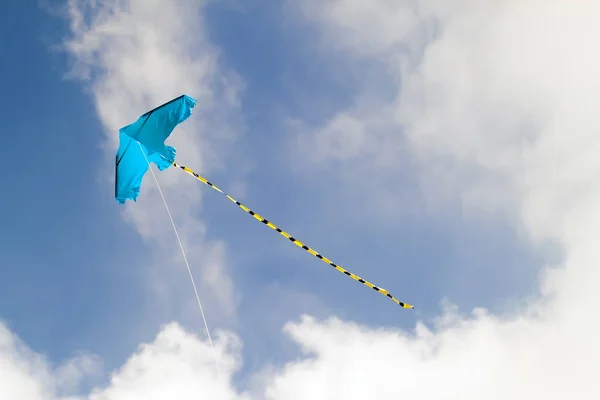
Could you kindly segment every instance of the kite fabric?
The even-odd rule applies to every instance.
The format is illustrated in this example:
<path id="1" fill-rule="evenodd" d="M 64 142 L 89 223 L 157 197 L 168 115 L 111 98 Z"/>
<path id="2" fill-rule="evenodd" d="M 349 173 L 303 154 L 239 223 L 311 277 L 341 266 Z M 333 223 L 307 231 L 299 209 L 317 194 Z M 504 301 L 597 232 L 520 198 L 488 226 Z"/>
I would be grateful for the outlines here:
<path id="1" fill-rule="evenodd" d="M 375 285 L 344 269 L 269 221 L 253 211 L 186 166 L 179 165 L 175 161 L 176 150 L 164 143 L 176 126 L 187 119 L 191 114 L 191 110 L 197 101 L 187 95 L 183 95 L 143 115 L 134 123 L 120 129 L 120 146 L 117 153 L 115 192 L 115 197 L 120 204 L 124 204 L 126 200 L 134 200 L 138 197 L 143 177 L 149 167 L 149 162 L 154 162 L 161 171 L 166 169 L 172 165 L 191 175 L 201 182 L 225 196 L 237 206 L 263 224 L 274 230 L 296 245 L 329 265 L 338 271 L 389 298 L 397 304 L 404 308 L 413 309 L 414 306 L 400 301 L 390 294 L 387 290 Z"/>
<path id="2" fill-rule="evenodd" d="M 143 178 L 149 167 L 149 162 L 152 162 L 162 171 L 170 167 L 175 159 L 176 149 L 164 143 L 176 126 L 186 120 L 192 113 L 192 108 L 196 105 L 196 100 L 184 94 L 144 114 L 136 122 L 119 129 L 119 147 L 116 155 L 115 196 L 118 203 L 123 204 L 128 200 L 136 201 L 139 194 Z"/>

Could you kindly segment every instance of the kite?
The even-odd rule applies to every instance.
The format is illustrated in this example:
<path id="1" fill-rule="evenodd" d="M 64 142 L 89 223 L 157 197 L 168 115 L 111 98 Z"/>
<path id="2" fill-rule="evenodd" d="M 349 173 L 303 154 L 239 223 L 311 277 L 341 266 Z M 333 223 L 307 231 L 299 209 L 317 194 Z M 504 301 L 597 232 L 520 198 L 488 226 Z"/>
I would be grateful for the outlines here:
<path id="1" fill-rule="evenodd" d="M 136 201 L 139 194 L 143 178 L 150 166 L 150 162 L 154 163 L 161 172 L 172 166 L 179 168 L 224 196 L 258 221 L 272 229 L 293 243 L 340 272 L 389 298 L 403 308 L 413 309 L 414 306 L 398 300 L 385 289 L 381 288 L 346 270 L 260 215 L 247 207 L 226 193 L 202 176 L 185 166 L 175 163 L 176 149 L 164 143 L 178 124 L 185 121 L 192 114 L 192 110 L 197 101 L 193 98 L 184 94 L 144 114 L 135 122 L 120 129 L 119 134 L 119 146 L 116 156 L 115 187 L 115 197 L 118 203 L 123 204 L 128 200 Z"/>

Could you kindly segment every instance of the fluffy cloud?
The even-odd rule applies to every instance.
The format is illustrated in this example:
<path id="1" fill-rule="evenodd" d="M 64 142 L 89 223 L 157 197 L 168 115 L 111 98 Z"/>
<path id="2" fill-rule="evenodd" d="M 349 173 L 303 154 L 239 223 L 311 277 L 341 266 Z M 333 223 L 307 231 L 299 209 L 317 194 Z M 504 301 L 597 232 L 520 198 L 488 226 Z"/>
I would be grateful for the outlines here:
<path id="1" fill-rule="evenodd" d="M 116 400 L 135 399 L 141 396 L 148 399 L 161 399 L 173 397 L 184 399 L 197 398 L 200 393 L 211 393 L 211 398 L 246 400 L 246 395 L 238 395 L 228 379 L 239 366 L 239 344 L 235 336 L 221 335 L 216 343 L 217 349 L 227 349 L 229 353 L 220 358 L 220 375 L 215 367 L 213 354 L 210 345 L 187 333 L 177 324 L 165 325 L 153 342 L 141 345 L 136 353 L 117 371 L 112 375 L 109 384 L 104 388 L 93 388 L 89 394 L 78 396 L 74 395 L 83 379 L 97 374 L 101 365 L 97 356 L 81 355 L 59 366 L 54 366 L 43 356 L 31 350 L 0 321 L 0 399 L 46 400 Z"/>
<path id="2" fill-rule="evenodd" d="M 541 281 L 543 296 L 506 315 L 491 315 L 480 309 L 464 316 L 450 307 L 430 329 L 419 323 L 414 333 L 366 327 L 335 319 L 319 321 L 307 317 L 285 328 L 306 354 L 301 359 L 258 373 L 251 392 L 241 393 L 231 387 L 231 376 L 240 365 L 239 344 L 233 337 L 216 343 L 223 361 L 221 378 L 215 377 L 208 346 L 175 325 L 166 326 L 154 342 L 143 346 L 105 385 L 90 392 L 89 399 L 167 398 L 256 399 L 276 400 L 381 397 L 432 399 L 580 398 L 593 399 L 600 397 L 598 379 L 600 347 L 595 344 L 600 328 L 592 306 L 600 299 L 594 284 L 600 279 L 600 256 L 594 239 L 600 235 L 600 186 L 596 183 L 600 170 L 598 128 L 599 82 L 595 74 L 600 68 L 600 58 L 592 40 L 600 33 L 594 22 L 600 15 L 600 4 L 529 1 L 484 2 L 472 0 L 436 1 L 377 1 L 339 0 L 330 2 L 306 1 L 300 5 L 304 14 L 321 29 L 325 49 L 343 54 L 345 62 L 366 59 L 389 72 L 391 82 L 398 83 L 395 99 L 380 110 L 366 109 L 358 99 L 356 107 L 332 116 L 331 123 L 318 131 L 327 133 L 326 140 L 339 147 L 320 153 L 319 163 L 333 157 L 344 163 L 359 163 L 365 170 L 382 172 L 394 167 L 394 150 L 407 147 L 418 161 L 423 189 L 434 202 L 447 199 L 440 192 L 461 198 L 466 212 L 499 211 L 520 219 L 529 236 L 536 241 L 551 240 L 564 249 L 564 264 L 545 273 Z M 21 372 L 22 385 L 47 394 L 48 371 L 10 367 Z M 360 143 L 369 142 L 372 123 L 382 120 L 373 149 L 386 162 L 373 162 L 362 153 Z M 98 107 L 107 122 L 118 108 Z M 135 20 L 143 20 L 145 7 L 153 2 L 140 2 Z M 0 365 L 26 365 L 12 357 Z M 115 27 L 102 25 L 100 32 L 114 32 Z M 109 100 L 111 85 L 100 86 Z M 324 140 L 316 133 L 313 141 Z M 86 40 L 96 42 L 94 34 Z"/>
<path id="3" fill-rule="evenodd" d="M 571 6 L 558 1 L 542 2 L 531 1 L 479 2 L 460 0 L 445 2 L 429 0 L 419 2 L 382 0 L 372 3 L 348 0 L 321 2 L 311 0 L 300 3 L 305 16 L 318 25 L 322 32 L 322 44 L 327 51 L 345 55 L 341 62 L 351 68 L 353 60 L 368 60 L 380 72 L 383 64 L 390 82 L 396 87 L 395 101 L 385 103 L 385 96 L 375 99 L 376 109 L 358 95 L 356 106 L 331 117 L 331 121 L 316 131 L 308 147 L 319 146 L 319 163 L 327 158 L 345 161 L 350 165 L 362 160 L 363 171 L 395 175 L 400 171 L 392 165 L 399 151 L 408 149 L 421 164 L 425 190 L 438 200 L 444 188 L 460 194 L 471 210 L 480 207 L 515 209 L 515 203 L 525 211 L 522 215 L 535 235 L 542 236 L 551 231 L 560 232 L 562 222 L 546 218 L 561 209 L 572 191 L 585 186 L 596 171 L 591 143 L 597 120 L 596 114 L 598 81 L 593 76 L 600 60 L 591 40 L 597 30 L 590 21 L 599 13 L 597 4 Z M 361 84 L 366 93 L 372 79 L 366 74 Z"/>
<path id="4" fill-rule="evenodd" d="M 104 1 L 93 2 L 70 0 L 67 4 L 72 35 L 65 42 L 65 50 L 71 55 L 72 65 L 70 76 L 83 82 L 93 97 L 100 120 L 105 129 L 104 146 L 108 154 L 107 160 L 112 160 L 118 144 L 118 128 L 136 120 L 144 112 L 183 93 L 199 99 L 193 117 L 186 121 L 168 141 L 177 148 L 179 161 L 205 173 L 218 166 L 214 150 L 225 151 L 228 143 L 235 138 L 234 129 L 239 127 L 236 122 L 237 93 L 240 88 L 239 78 L 220 66 L 218 50 L 206 39 L 203 18 L 204 1 L 167 2 L 154 0 Z M 202 266 L 202 292 L 206 300 L 212 300 L 211 309 L 220 308 L 222 315 L 233 314 L 234 308 L 233 283 L 227 273 L 222 243 L 211 243 L 205 240 L 205 227 L 198 214 L 201 209 L 201 191 L 205 189 L 185 175 L 172 170 L 157 174 L 193 266 Z M 138 203 L 125 206 L 125 217 L 154 248 L 158 249 L 159 265 L 169 264 L 169 271 L 160 268 L 146 271 L 153 286 L 167 297 L 175 295 L 173 279 L 180 283 L 179 276 L 187 279 L 185 269 L 174 275 L 171 268 L 184 267 L 183 262 L 153 178 L 147 174 Z M 105 182 L 108 193 L 113 184 L 114 165 L 106 163 Z M 186 298 L 192 302 L 191 287 Z M 168 304 L 164 297 L 161 303 Z"/>
<path id="5" fill-rule="evenodd" d="M 556 398 L 570 394 L 592 399 L 600 390 L 594 379 L 600 354 L 594 338 L 600 331 L 600 325 L 593 316 L 591 305 L 600 298 L 592 284 L 600 278 L 595 238 L 600 232 L 599 187 L 600 159 L 595 155 L 600 147 L 598 110 L 600 82 L 595 77 L 600 64 L 600 56 L 591 39 L 600 33 L 592 21 L 600 15 L 600 4 L 528 1 L 482 2 L 463 0 L 449 1 L 381 1 L 368 3 L 350 0 L 302 2 L 301 11 L 321 29 L 323 47 L 348 65 L 354 60 L 369 60 L 372 69 L 385 70 L 398 89 L 393 101 L 386 103 L 384 94 L 377 100 L 386 106 L 370 109 L 359 95 L 353 108 L 343 110 L 315 132 L 306 147 L 322 146 L 316 163 L 337 162 L 357 173 L 395 177 L 394 154 L 408 149 L 419 166 L 422 190 L 433 206 L 458 197 L 466 214 L 496 213 L 522 222 L 527 238 L 539 243 L 549 240 L 565 252 L 561 268 L 545 270 L 541 281 L 543 297 L 509 316 L 456 317 L 450 326 L 411 340 L 397 352 L 393 364 L 406 380 L 398 380 L 384 393 L 429 398 L 522 398 L 533 397 Z M 324 374 L 335 365 L 333 350 L 308 341 L 322 359 L 310 368 Z M 321 331 L 321 339 L 341 334 L 342 329 L 314 328 L 309 338 Z M 376 333 L 366 333 L 363 339 L 376 341 Z M 371 97 L 368 77 L 361 84 Z M 357 356 L 354 372 L 360 368 Z"/>
<path id="6" fill-rule="evenodd" d="M 94 390 L 89 396 L 89 400 L 124 400 L 141 398 L 158 400 L 167 398 L 190 399 L 201 397 L 208 397 L 221 400 L 247 399 L 246 395 L 239 395 L 232 386 L 230 380 L 231 374 L 239 367 L 238 350 L 239 345 L 235 337 L 226 338 L 221 344 L 228 347 L 233 354 L 219 359 L 220 374 L 216 368 L 210 346 L 187 333 L 178 324 L 169 324 L 161 331 L 154 342 L 142 345 L 137 353 L 130 358 L 112 377 L 108 387 Z"/>
<path id="7" fill-rule="evenodd" d="M 78 390 L 83 379 L 95 375 L 100 372 L 101 362 L 98 357 L 86 354 L 80 355 L 58 366 L 54 366 L 43 356 L 31 350 L 14 334 L 0 320 L 0 399 L 42 400 L 74 400 L 78 398 L 70 395 Z"/>

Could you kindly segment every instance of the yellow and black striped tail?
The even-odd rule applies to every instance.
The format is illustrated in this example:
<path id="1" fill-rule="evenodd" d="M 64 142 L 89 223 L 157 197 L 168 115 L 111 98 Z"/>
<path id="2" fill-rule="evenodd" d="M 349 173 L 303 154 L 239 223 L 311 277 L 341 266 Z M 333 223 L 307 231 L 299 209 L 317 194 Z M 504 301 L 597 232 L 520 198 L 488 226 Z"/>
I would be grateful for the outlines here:
<path id="1" fill-rule="evenodd" d="M 224 195 L 243 210 L 267 226 L 276 231 L 299 247 L 305 250 L 314 256 L 355 280 L 365 285 L 386 296 L 402 307 L 404 308 L 413 309 L 414 306 L 400 301 L 391 295 L 388 291 L 369 282 L 337 265 L 313 249 L 309 247 L 261 216 L 227 194 L 206 179 L 189 168 L 173 162 L 174 166 L 179 168 L 191 175 L 203 183 Z"/>

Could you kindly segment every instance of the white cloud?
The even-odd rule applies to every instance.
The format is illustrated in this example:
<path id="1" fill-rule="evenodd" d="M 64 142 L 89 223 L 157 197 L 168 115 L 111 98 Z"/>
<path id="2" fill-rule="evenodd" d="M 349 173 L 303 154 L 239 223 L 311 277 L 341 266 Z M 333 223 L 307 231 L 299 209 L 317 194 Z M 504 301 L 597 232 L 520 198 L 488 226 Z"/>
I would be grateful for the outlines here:
<path id="1" fill-rule="evenodd" d="M 600 125 L 594 106 L 600 105 L 599 56 L 592 42 L 598 34 L 595 22 L 600 15 L 600 5 L 591 3 L 516 1 L 494 2 L 466 1 L 422 1 L 415 12 L 413 2 L 403 1 L 366 3 L 353 0 L 305 3 L 305 12 L 323 27 L 325 46 L 336 46 L 350 57 L 366 58 L 398 67 L 398 98 L 381 113 L 389 123 L 396 122 L 420 163 L 424 188 L 439 202 L 439 183 L 447 182 L 447 188 L 463 197 L 465 209 L 476 213 L 481 205 L 490 210 L 504 209 L 520 217 L 532 238 L 539 240 L 550 238 L 565 248 L 564 265 L 543 276 L 543 297 L 509 315 L 497 316 L 476 309 L 470 317 L 449 309 L 432 331 L 419 324 L 414 335 L 389 329 L 375 329 L 337 320 L 318 321 L 308 318 L 286 327 L 286 331 L 300 344 L 306 355 L 279 368 L 272 367 L 256 377 L 261 382 L 251 394 L 235 392 L 228 380 L 240 365 L 239 344 L 233 337 L 227 340 L 233 344 L 226 353 L 223 342 L 218 343 L 223 372 L 221 380 L 215 379 L 209 347 L 174 325 L 167 326 L 153 343 L 142 346 L 105 387 L 96 388 L 88 398 L 98 400 L 153 398 L 269 399 L 276 400 L 382 397 L 432 399 L 556 399 L 568 397 L 593 400 L 599 397 L 600 348 L 596 343 L 600 327 L 593 308 L 600 298 L 595 283 L 600 280 L 596 239 L 600 234 L 600 186 L 597 182 L 600 170 L 598 129 Z M 370 132 L 368 123 L 378 116 L 357 108 L 333 119 L 340 126 L 351 126 L 350 144 L 344 130 L 324 128 L 330 140 L 345 149 L 341 162 L 359 162 L 367 168 L 375 168 L 357 150 Z M 14 368 L 26 364 L 18 357 L 11 356 L 0 364 L 23 382 L 16 390 L 37 390 L 37 398 L 52 399 L 49 369 Z M 390 160 L 399 141 L 397 128 L 379 132 L 380 151 Z M 425 40 L 424 20 L 437 28 L 436 37 Z M 0 337 L 10 355 L 15 345 Z M 100 31 L 110 31 L 114 28 L 104 25 Z"/>
<path id="2" fill-rule="evenodd" d="M 237 355 L 239 345 L 235 337 L 226 337 L 220 344 L 227 347 L 235 356 L 220 357 L 220 375 L 216 370 L 210 346 L 184 331 L 175 323 L 164 327 L 154 342 L 142 345 L 137 353 L 130 358 L 112 377 L 109 387 L 94 390 L 89 396 L 89 400 L 119 400 L 136 399 L 142 397 L 150 400 L 172 398 L 184 399 L 205 398 L 224 400 L 229 399 L 246 399 L 245 395 L 238 395 L 229 381 L 230 376 L 239 366 Z"/>
<path id="3" fill-rule="evenodd" d="M 193 116 L 177 128 L 168 141 L 177 148 L 179 162 L 203 173 L 220 166 L 215 153 L 226 150 L 228 142 L 235 138 L 237 99 L 237 92 L 241 89 L 239 79 L 220 65 L 218 51 L 206 38 L 202 1 L 167 2 L 154 0 L 102 1 L 91 2 L 70 0 L 68 6 L 72 35 L 64 44 L 73 61 L 71 76 L 82 80 L 93 96 L 100 120 L 105 129 L 106 169 L 104 182 L 108 193 L 112 193 L 114 170 L 112 162 L 118 143 L 118 129 L 136 120 L 142 113 L 183 93 L 198 99 Z M 170 169 L 157 175 L 177 224 L 193 268 L 202 266 L 201 292 L 213 310 L 220 308 L 220 315 L 232 315 L 234 308 L 233 283 L 227 273 L 225 256 L 219 244 L 206 241 L 204 224 L 200 218 L 202 185 L 183 173 Z M 168 265 L 168 271 L 160 267 L 147 271 L 157 292 L 167 296 L 182 294 L 192 303 L 193 297 L 182 258 L 152 176 L 147 173 L 138 203 L 124 206 L 126 218 L 157 251 L 159 265 Z M 173 286 L 187 284 L 185 291 Z"/>
<path id="4" fill-rule="evenodd" d="M 210 392 L 210 398 L 225 400 L 229 399 L 246 400 L 248 395 L 237 393 L 228 380 L 239 367 L 239 356 L 240 344 L 236 337 L 222 333 L 214 343 L 219 354 L 220 375 L 215 367 L 213 354 L 209 344 L 186 332 L 177 324 L 165 325 L 153 342 L 141 345 L 136 353 L 117 371 L 113 373 L 106 387 L 98 387 L 91 390 L 88 395 L 75 396 L 73 390 L 82 378 L 98 372 L 99 363 L 97 357 L 86 355 L 68 361 L 63 365 L 54 368 L 45 357 L 31 350 L 13 334 L 0 321 L 0 398 L 8 400 L 123 400 L 143 397 L 150 400 L 170 398 L 189 399 L 204 397 Z"/>
<path id="5" fill-rule="evenodd" d="M 139 349 L 111 378 L 105 386 L 96 388 L 80 399 L 97 400 L 121 400 L 137 398 L 160 399 L 173 396 L 183 400 L 204 397 L 221 400 L 278 400 L 314 398 L 327 399 L 339 396 L 350 399 L 361 399 L 367 396 L 417 397 L 426 399 L 537 398 L 559 399 L 569 395 L 584 399 L 596 399 L 600 389 L 597 383 L 597 351 L 590 345 L 598 332 L 592 332 L 584 337 L 580 325 L 560 324 L 551 313 L 545 317 L 522 316 L 504 319 L 488 315 L 482 310 L 477 310 L 473 319 L 467 319 L 450 311 L 439 322 L 434 332 L 418 324 L 415 337 L 399 331 L 375 329 L 333 319 L 323 322 L 307 318 L 286 328 L 288 332 L 303 348 L 305 356 L 280 368 L 272 367 L 257 375 L 251 391 L 241 392 L 232 385 L 232 375 L 241 365 L 238 340 L 233 336 L 217 342 L 221 363 L 221 375 L 217 375 L 209 345 L 174 324 L 165 327 L 153 342 L 141 345 Z M 1 386 L 0 393 L 25 395 L 30 390 L 38 390 L 33 398 L 43 400 L 66 399 L 53 395 L 51 370 L 38 365 L 33 368 L 3 375 L 11 378 L 19 374 L 21 378 Z M 13 365 L 35 365 L 36 354 L 22 360 L 11 358 Z"/>
<path id="6" fill-rule="evenodd" d="M 93 355 L 83 354 L 67 361 L 62 365 L 56 367 L 50 364 L 47 358 L 31 350 L 0 321 L 0 399 L 39 400 L 73 400 L 77 398 L 70 395 L 78 390 L 79 385 L 84 377 L 93 376 L 100 371 L 101 365 L 99 358 Z"/>
<path id="7" fill-rule="evenodd" d="M 596 77 L 600 64 L 600 56 L 592 38 L 600 36 L 600 29 L 592 21 L 600 16 L 600 4 L 551 1 L 380 1 L 367 3 L 350 0 L 302 3 L 304 15 L 321 29 L 325 50 L 346 56 L 339 61 L 351 66 L 351 60 L 369 60 L 375 64 L 390 66 L 390 82 L 397 82 L 396 100 L 375 111 L 365 108 L 359 97 L 355 107 L 334 116 L 306 142 L 307 148 L 326 141 L 337 145 L 319 149 L 322 162 L 342 159 L 341 172 L 347 165 L 361 177 L 382 174 L 393 182 L 399 169 L 364 156 L 375 152 L 390 161 L 399 150 L 409 149 L 419 162 L 422 189 L 434 205 L 458 195 L 466 213 L 477 216 L 486 211 L 520 219 L 528 236 L 535 241 L 551 240 L 564 249 L 564 266 L 545 272 L 541 282 L 544 297 L 532 303 L 533 314 L 517 309 L 511 317 L 457 318 L 457 328 L 447 328 L 402 347 L 389 361 L 401 376 L 388 393 L 426 398 L 558 398 L 568 394 L 590 399 L 600 395 L 600 388 L 593 377 L 599 370 L 600 353 L 595 343 L 600 327 L 591 307 L 600 297 L 592 284 L 600 279 L 595 238 L 600 232 L 600 186 L 597 179 L 600 172 L 600 141 L 596 133 L 600 127 L 600 81 Z M 293 329 L 300 341 L 308 340 L 323 358 L 311 367 L 311 373 L 331 374 L 342 352 L 319 346 L 309 338 L 331 339 L 343 329 L 326 329 L 317 325 L 307 329 Z M 358 380 L 359 364 L 371 357 L 357 357 L 347 381 Z M 340 118 L 353 121 L 352 135 L 337 128 Z M 386 120 L 393 127 L 382 133 L 372 123 L 377 120 Z M 387 343 L 373 334 L 358 335 L 367 342 Z M 357 143 L 372 143 L 365 150 L 350 152 Z M 360 186 L 365 179 L 353 179 L 351 184 Z M 395 23 L 403 28 L 386 29 Z M 345 358 L 339 365 L 352 365 Z M 376 368 L 368 365 L 363 368 L 369 372 Z M 389 339 L 390 346 L 401 341 Z M 368 77 L 361 85 L 369 87 Z"/>
<path id="8" fill-rule="evenodd" d="M 382 157 L 391 161 L 400 150 L 408 148 L 424 165 L 424 183 L 434 198 L 439 199 L 441 186 L 460 193 L 468 200 L 475 201 L 479 207 L 492 203 L 490 209 L 512 204 L 534 194 L 527 218 L 539 213 L 536 226 L 530 225 L 541 236 L 544 230 L 560 230 L 559 226 L 538 228 L 554 210 L 548 201 L 566 201 L 563 197 L 581 180 L 573 175 L 587 169 L 587 179 L 595 172 L 593 165 L 580 166 L 590 158 L 594 148 L 586 145 L 597 120 L 596 113 L 598 80 L 593 78 L 600 59 L 593 46 L 592 17 L 598 14 L 598 4 L 587 4 L 573 7 L 562 2 L 510 1 L 506 2 L 440 1 L 378 1 L 371 4 L 350 0 L 328 1 L 324 7 L 321 2 L 309 0 L 301 3 L 305 16 L 315 21 L 322 30 L 327 52 L 333 50 L 349 56 L 339 61 L 351 68 L 353 59 L 365 59 L 396 67 L 388 69 L 391 82 L 397 84 L 396 101 L 371 111 L 359 96 L 354 107 L 332 117 L 330 122 L 315 132 L 313 141 L 305 143 L 307 147 L 326 144 L 324 138 L 337 146 L 321 147 L 319 154 L 338 159 L 345 155 L 349 165 L 365 154 L 378 154 L 377 160 L 365 159 L 362 166 L 369 174 L 373 169 L 391 175 L 401 172 L 379 162 Z M 336 128 L 342 118 L 353 121 L 352 140 L 347 141 L 348 132 Z M 350 144 L 365 143 L 366 149 L 349 158 L 346 150 Z M 381 133 L 382 120 L 389 123 L 385 133 Z M 368 89 L 370 78 L 366 76 L 361 85 Z M 403 28 L 388 29 L 392 24 Z"/>

